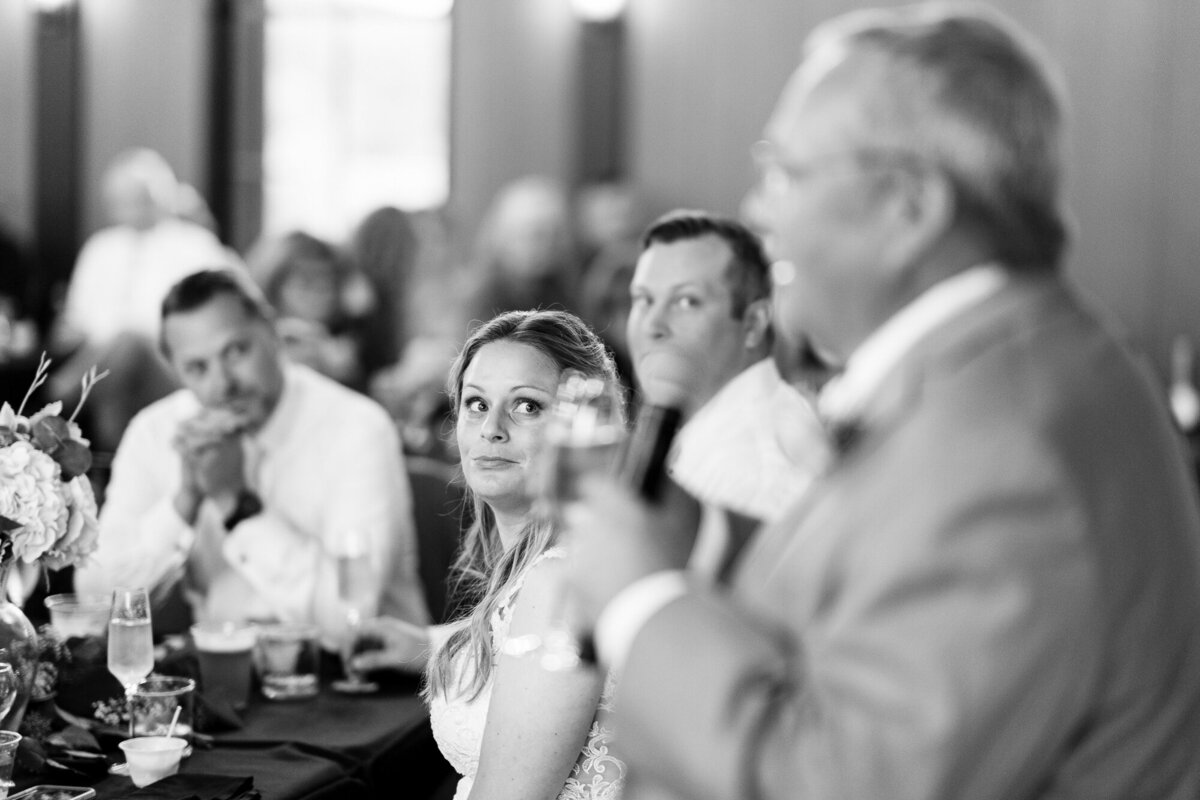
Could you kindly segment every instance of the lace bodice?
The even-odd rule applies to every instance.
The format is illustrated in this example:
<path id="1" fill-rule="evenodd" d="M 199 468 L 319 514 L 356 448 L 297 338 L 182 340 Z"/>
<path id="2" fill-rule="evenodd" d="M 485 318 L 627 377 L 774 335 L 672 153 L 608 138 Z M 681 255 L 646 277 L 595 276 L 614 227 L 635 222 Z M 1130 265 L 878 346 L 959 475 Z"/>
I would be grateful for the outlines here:
<path id="1" fill-rule="evenodd" d="M 435 739 L 446 760 L 463 776 L 456 789 L 455 800 L 466 800 L 478 767 L 483 735 L 493 686 L 490 680 L 476 698 L 468 699 L 465 695 L 449 696 L 434 692 L 430 700 L 431 723 Z M 611 710 L 613 683 L 610 676 L 605 685 L 597 712 L 587 740 L 558 800 L 614 800 L 620 796 L 625 770 L 624 764 L 609 752 L 613 733 L 604 723 Z M 528 571 L 543 559 L 564 557 L 562 548 L 551 548 L 534 561 L 498 605 L 491 619 L 492 653 L 494 666 L 508 635 L 513 604 Z M 463 652 L 454 662 L 455 677 L 470 677 L 460 675 L 464 670 L 473 669 Z M 463 685 L 456 680 L 451 685 Z"/>

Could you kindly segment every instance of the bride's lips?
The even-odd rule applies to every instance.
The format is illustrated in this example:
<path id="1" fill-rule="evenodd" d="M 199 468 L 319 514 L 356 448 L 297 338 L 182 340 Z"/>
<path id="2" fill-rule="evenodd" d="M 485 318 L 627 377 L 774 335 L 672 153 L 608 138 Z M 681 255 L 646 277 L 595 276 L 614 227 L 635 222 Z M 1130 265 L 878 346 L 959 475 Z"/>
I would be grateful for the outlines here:
<path id="1" fill-rule="evenodd" d="M 516 465 L 516 461 L 511 459 L 495 456 L 477 456 L 472 459 L 477 466 L 485 469 L 492 468 L 503 468 Z"/>

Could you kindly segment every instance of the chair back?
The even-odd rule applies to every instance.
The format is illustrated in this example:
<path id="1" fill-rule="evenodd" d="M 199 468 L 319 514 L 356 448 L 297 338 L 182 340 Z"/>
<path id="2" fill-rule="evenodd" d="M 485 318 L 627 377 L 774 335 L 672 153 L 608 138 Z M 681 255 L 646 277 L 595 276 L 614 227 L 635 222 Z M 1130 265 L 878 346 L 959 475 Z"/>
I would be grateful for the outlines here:
<path id="1" fill-rule="evenodd" d="M 419 571 L 431 620 L 435 623 L 444 622 L 448 609 L 448 580 L 451 566 L 461 543 L 463 528 L 463 505 L 464 487 L 457 477 L 457 470 L 447 463 L 434 459 L 406 456 L 406 466 L 413 498 L 413 513 L 418 545 Z"/>

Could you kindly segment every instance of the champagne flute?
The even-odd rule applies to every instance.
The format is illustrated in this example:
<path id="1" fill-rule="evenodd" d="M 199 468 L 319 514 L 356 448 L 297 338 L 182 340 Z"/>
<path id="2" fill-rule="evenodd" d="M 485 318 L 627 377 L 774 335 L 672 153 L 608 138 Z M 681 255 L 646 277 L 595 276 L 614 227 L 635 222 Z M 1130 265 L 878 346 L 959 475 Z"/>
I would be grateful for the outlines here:
<path id="1" fill-rule="evenodd" d="M 331 683 L 335 691 L 352 694 L 364 694 L 378 691 L 378 684 L 366 679 L 362 672 L 353 666 L 354 655 L 361 651 L 363 643 L 361 632 L 363 624 L 375 604 L 375 595 L 370 554 L 366 545 L 366 538 L 360 530 L 350 530 L 345 533 L 340 544 L 342 549 L 337 558 L 337 577 L 339 602 L 344 609 L 346 623 L 341 642 L 341 656 L 345 678 Z"/>
<path id="2" fill-rule="evenodd" d="M 129 738 L 134 736 L 133 698 L 139 683 L 151 673 L 154 663 L 150 605 L 147 591 L 143 588 L 118 588 L 114 590 L 108 625 L 107 662 L 108 670 L 124 686 L 129 717 Z M 114 771 L 120 774 L 124 765 L 114 765 Z"/>
<path id="3" fill-rule="evenodd" d="M 540 475 L 535 478 L 533 493 L 537 510 L 561 530 L 561 507 L 575 495 L 577 481 L 584 474 L 611 471 L 626 433 L 617 389 L 601 378 L 569 369 L 561 375 L 546 432 Z M 559 600 L 547 630 L 541 635 L 517 636 L 505 643 L 504 652 L 513 655 L 536 655 L 542 668 L 552 672 L 577 668 L 581 659 L 580 646 L 570 624 L 570 596 L 564 584 L 559 590 Z"/>

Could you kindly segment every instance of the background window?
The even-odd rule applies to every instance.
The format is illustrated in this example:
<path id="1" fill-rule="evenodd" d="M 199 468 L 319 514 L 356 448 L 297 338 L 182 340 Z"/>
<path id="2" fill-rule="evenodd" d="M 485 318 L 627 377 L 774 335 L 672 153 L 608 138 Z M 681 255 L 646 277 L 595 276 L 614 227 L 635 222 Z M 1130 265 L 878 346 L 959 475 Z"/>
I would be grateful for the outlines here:
<path id="1" fill-rule="evenodd" d="M 449 109 L 452 0 L 270 0 L 266 3 L 265 44 L 263 174 L 263 233 L 274 234 L 297 228 L 328 237 L 340 237 L 372 208 L 386 204 L 412 211 L 444 205 L 449 193 Z"/>

